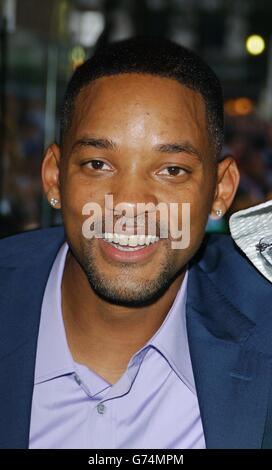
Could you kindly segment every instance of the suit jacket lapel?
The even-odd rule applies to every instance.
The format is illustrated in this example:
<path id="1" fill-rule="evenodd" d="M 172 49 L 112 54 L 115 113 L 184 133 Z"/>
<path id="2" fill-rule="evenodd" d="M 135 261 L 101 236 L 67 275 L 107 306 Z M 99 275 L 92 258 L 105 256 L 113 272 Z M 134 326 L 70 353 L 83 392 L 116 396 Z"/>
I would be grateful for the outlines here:
<path id="1" fill-rule="evenodd" d="M 262 279 L 248 263 L 234 248 L 231 241 L 226 238 L 224 250 L 215 244 L 207 248 L 200 263 L 193 264 L 189 273 L 187 304 L 187 324 L 189 344 L 204 432 L 207 448 L 260 448 L 262 443 L 271 378 L 271 340 L 272 322 L 269 314 L 270 308 L 271 286 Z"/>
<path id="2" fill-rule="evenodd" d="M 0 402 L 1 406 L 0 421 L 0 448 L 27 448 L 29 441 L 29 430 L 35 366 L 36 350 L 42 299 L 50 269 L 59 247 L 63 240 L 63 233 L 59 230 L 56 234 L 41 238 L 37 237 L 37 246 L 33 246 L 33 252 L 24 253 L 23 248 L 16 259 L 8 259 L 9 266 L 0 266 L 0 315 L 1 329 L 0 352 Z"/>

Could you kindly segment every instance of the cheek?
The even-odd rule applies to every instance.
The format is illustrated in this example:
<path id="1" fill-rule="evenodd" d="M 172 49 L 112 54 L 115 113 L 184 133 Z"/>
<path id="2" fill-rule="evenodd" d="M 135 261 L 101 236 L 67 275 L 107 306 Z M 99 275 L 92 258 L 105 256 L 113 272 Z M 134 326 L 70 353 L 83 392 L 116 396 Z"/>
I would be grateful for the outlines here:
<path id="1" fill-rule="evenodd" d="M 210 210 L 210 198 L 208 194 L 203 192 L 203 194 L 197 197 L 191 205 L 191 234 L 192 242 L 198 241 L 201 238 L 203 238 Z"/>
<path id="2" fill-rule="evenodd" d="M 199 181 L 184 186 L 178 196 L 179 201 L 178 210 L 169 213 L 172 225 L 178 230 L 178 235 L 171 237 L 179 240 L 183 239 L 186 247 L 185 250 L 180 250 L 184 253 L 178 254 L 179 250 L 177 250 L 177 256 L 183 258 L 185 254 L 185 252 L 192 253 L 197 249 L 204 236 L 209 213 L 210 211 L 210 192 L 203 178 Z M 171 235 L 173 232 L 171 229 Z"/>
<path id="3" fill-rule="evenodd" d="M 196 253 L 204 237 L 207 219 L 207 211 L 204 204 L 200 201 L 196 203 L 192 201 L 190 205 L 190 218 L 186 220 L 186 212 L 182 214 L 179 214 L 179 224 L 178 228 L 179 232 L 179 237 L 173 237 L 177 240 L 182 240 L 185 246 L 178 249 L 174 249 L 170 248 L 170 252 L 169 257 L 172 261 L 173 265 L 178 269 L 186 265 L 189 261 Z M 171 242 L 168 246 L 171 247 Z"/>
<path id="4" fill-rule="evenodd" d="M 197 225 L 202 224 L 206 222 L 210 211 L 213 198 L 214 189 L 214 182 L 213 175 L 211 171 L 204 171 L 195 183 L 191 187 L 188 193 L 188 200 L 190 200 L 191 206 L 191 221 L 192 225 Z"/>
<path id="5" fill-rule="evenodd" d="M 176 205 L 171 205 L 169 209 L 169 226 L 170 238 L 175 239 L 180 239 L 181 236 L 187 238 L 189 237 L 193 241 L 199 237 L 205 229 L 206 224 L 208 216 L 207 211 L 206 205 L 201 201 L 198 202 L 193 201 L 188 202 Z"/>
<path id="6" fill-rule="evenodd" d="M 182 204 L 187 203 L 190 208 L 191 223 L 196 224 L 200 221 L 205 219 L 209 211 L 211 196 L 211 191 L 209 186 L 203 176 L 197 180 L 191 181 L 188 184 L 184 185 L 180 191 L 176 193 L 174 200 L 178 201 L 180 207 L 179 214 L 179 218 L 181 218 L 181 210 Z"/>
<path id="7" fill-rule="evenodd" d="M 83 214 L 82 211 L 85 204 L 92 202 L 98 203 L 103 210 L 101 203 L 103 199 L 103 194 L 100 198 L 97 191 L 93 190 L 91 185 L 82 184 L 77 178 L 69 178 L 62 189 L 62 212 L 64 224 L 67 230 L 72 236 L 72 231 L 78 234 L 81 233 L 82 227 L 84 220 L 90 216 L 90 212 L 88 215 Z"/>

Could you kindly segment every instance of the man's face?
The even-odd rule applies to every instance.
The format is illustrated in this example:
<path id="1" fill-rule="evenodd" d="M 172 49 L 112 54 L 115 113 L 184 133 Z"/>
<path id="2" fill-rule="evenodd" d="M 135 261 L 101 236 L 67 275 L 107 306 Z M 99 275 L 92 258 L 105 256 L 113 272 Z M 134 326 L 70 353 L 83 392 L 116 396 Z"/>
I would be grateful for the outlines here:
<path id="1" fill-rule="evenodd" d="M 98 79 L 82 90 L 76 99 L 71 128 L 66 135 L 60 163 L 61 204 L 64 224 L 68 241 L 75 257 L 88 277 L 91 286 L 97 293 L 111 302 L 126 305 L 143 305 L 156 299 L 184 269 L 187 263 L 196 252 L 203 238 L 206 223 L 213 201 L 216 178 L 216 166 L 209 141 L 204 100 L 199 94 L 170 79 L 139 74 L 124 74 Z M 190 203 L 191 222 L 189 247 L 185 249 L 172 249 L 171 244 L 171 234 L 166 238 L 162 238 L 146 251 L 146 255 L 127 258 L 122 255 L 118 258 L 117 248 L 108 247 L 108 242 L 100 238 L 86 239 L 82 233 L 82 225 L 87 216 L 82 215 L 82 207 L 89 202 L 95 202 L 100 205 L 105 216 L 104 196 L 113 194 L 113 207 L 122 201 L 136 210 L 136 203 Z"/>

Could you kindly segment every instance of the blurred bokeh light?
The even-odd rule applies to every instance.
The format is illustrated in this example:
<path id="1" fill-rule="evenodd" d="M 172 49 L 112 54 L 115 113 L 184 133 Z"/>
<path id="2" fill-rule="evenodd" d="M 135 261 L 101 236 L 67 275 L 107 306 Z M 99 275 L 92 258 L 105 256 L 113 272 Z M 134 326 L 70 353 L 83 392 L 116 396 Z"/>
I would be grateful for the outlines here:
<path id="1" fill-rule="evenodd" d="M 251 35 L 247 38 L 246 43 L 246 48 L 249 54 L 256 55 L 258 55 L 264 52 L 265 48 L 265 41 L 263 37 L 259 35 L 255 34 L 256 35 Z"/>

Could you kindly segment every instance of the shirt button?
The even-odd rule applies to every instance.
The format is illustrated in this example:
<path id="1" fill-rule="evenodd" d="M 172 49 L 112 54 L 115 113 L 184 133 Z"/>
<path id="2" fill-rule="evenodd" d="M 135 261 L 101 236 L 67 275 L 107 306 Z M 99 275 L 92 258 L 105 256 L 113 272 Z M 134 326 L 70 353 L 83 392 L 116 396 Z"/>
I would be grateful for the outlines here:
<path id="1" fill-rule="evenodd" d="M 101 403 L 97 405 L 97 410 L 99 414 L 104 414 L 106 410 L 106 408 L 104 404 L 102 403 Z"/>
<path id="2" fill-rule="evenodd" d="M 78 375 L 76 373 L 74 377 L 75 378 L 75 382 L 76 381 L 78 385 L 81 385 L 81 381 Z"/>

